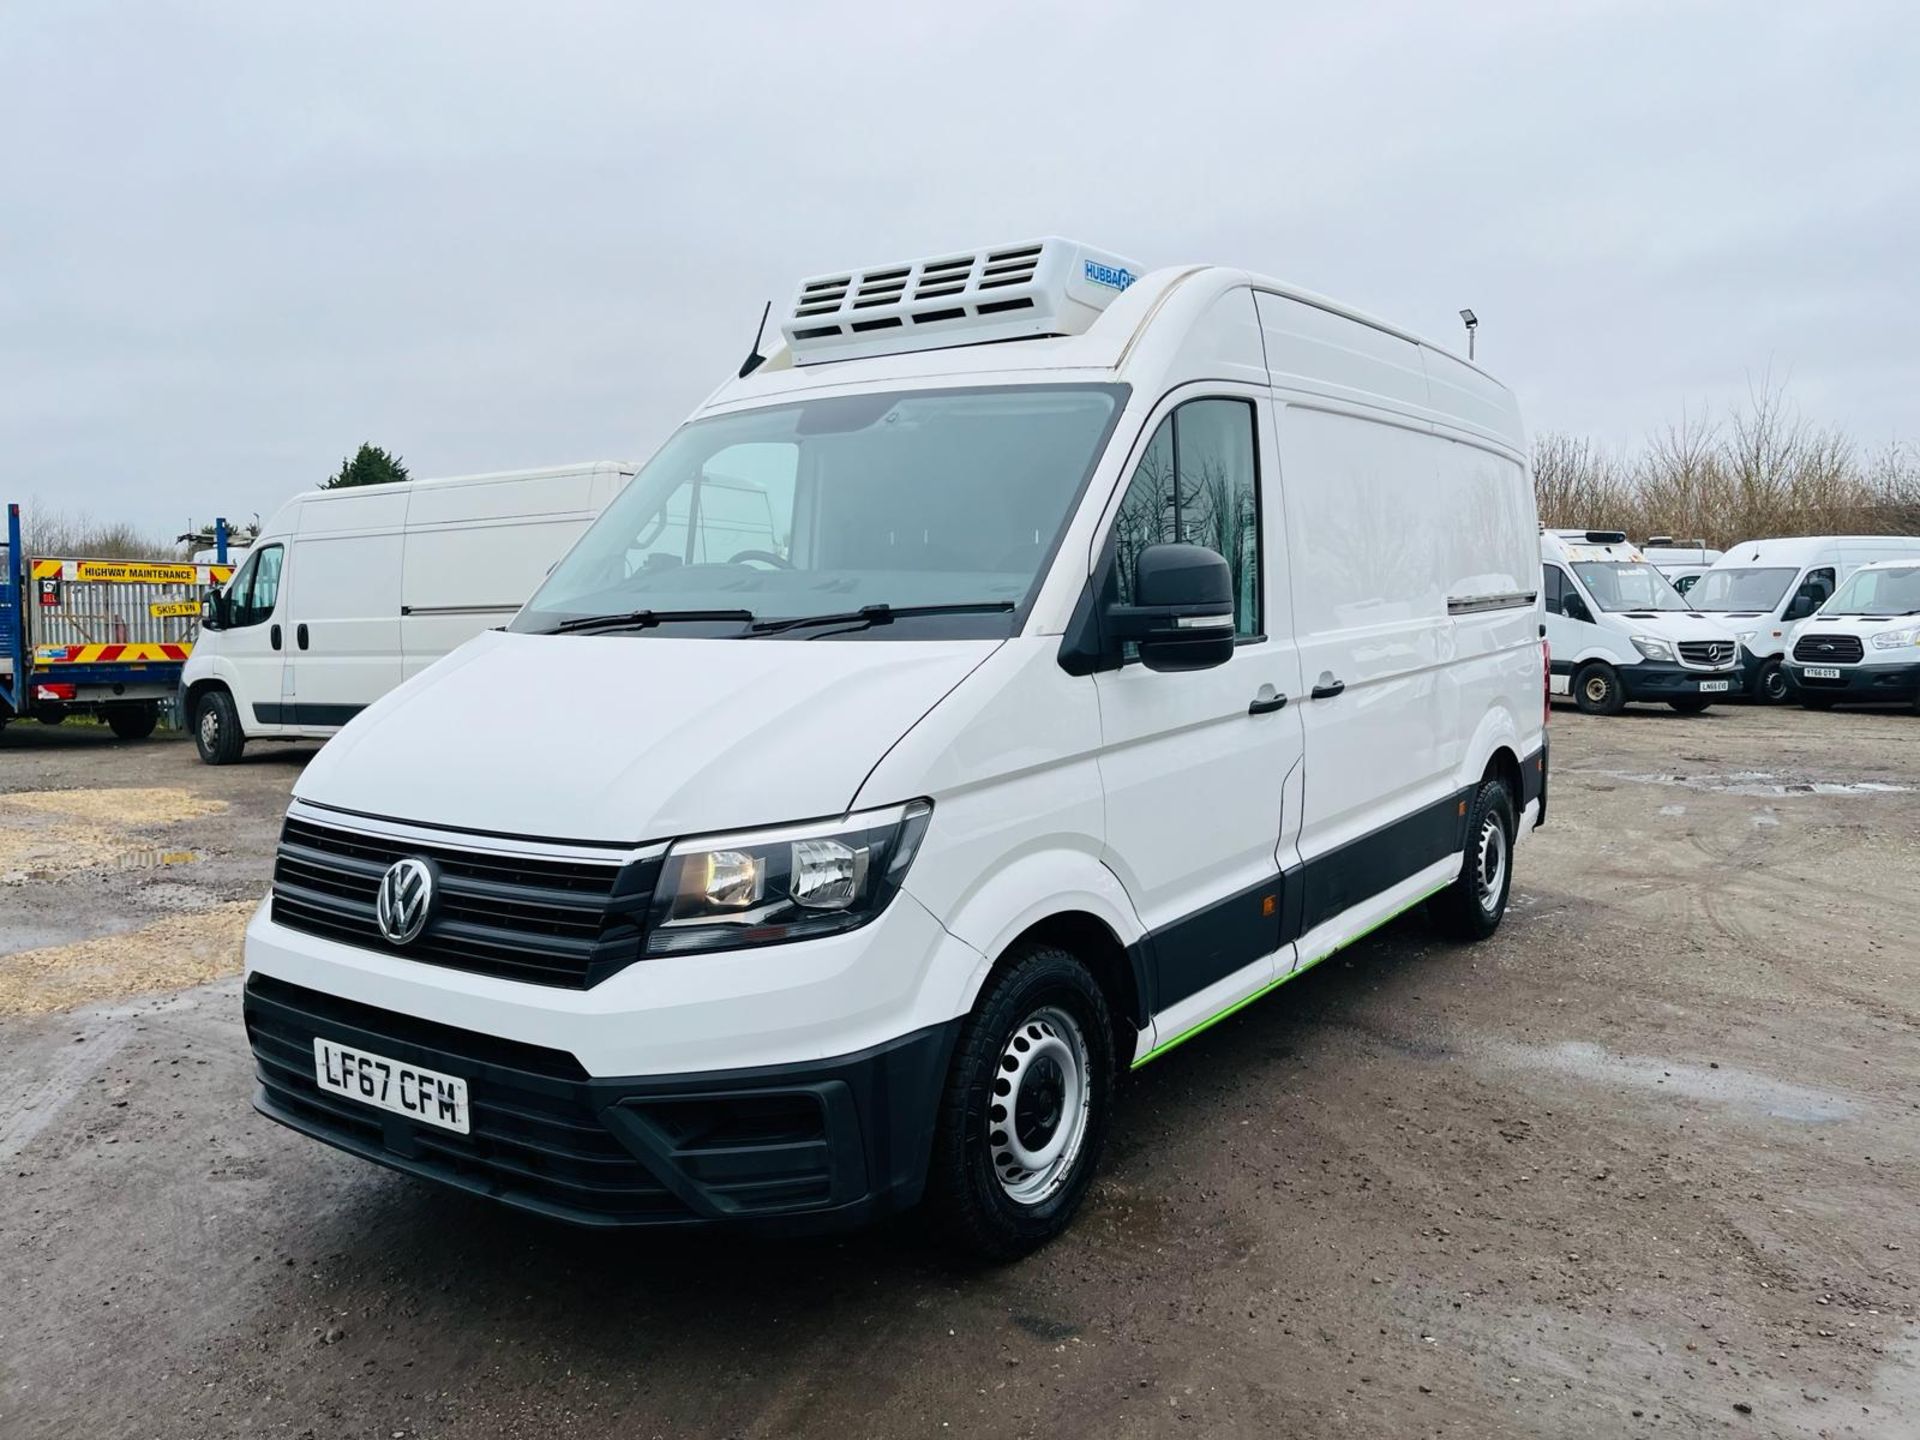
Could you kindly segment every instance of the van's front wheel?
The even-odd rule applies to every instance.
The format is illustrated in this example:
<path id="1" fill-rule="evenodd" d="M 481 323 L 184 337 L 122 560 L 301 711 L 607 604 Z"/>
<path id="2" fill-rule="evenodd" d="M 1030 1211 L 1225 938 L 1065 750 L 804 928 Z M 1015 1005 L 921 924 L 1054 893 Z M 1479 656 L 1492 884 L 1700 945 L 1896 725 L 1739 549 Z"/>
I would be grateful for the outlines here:
<path id="1" fill-rule="evenodd" d="M 1066 1229 L 1087 1191 L 1104 1142 L 1115 1074 L 1114 1040 L 1104 995 L 1085 965 L 1069 952 L 1040 944 L 1021 951 L 989 985 L 963 1028 L 940 1105 L 927 1196 L 939 1224 L 958 1245 L 987 1259 L 1010 1260 L 1027 1253 Z"/>
<path id="2" fill-rule="evenodd" d="M 1625 692 L 1617 672 L 1613 667 L 1603 662 L 1592 662 L 1580 670 L 1574 677 L 1571 689 L 1578 709 L 1585 714 L 1611 716 L 1620 714 L 1626 702 Z"/>
<path id="3" fill-rule="evenodd" d="M 1451 938 L 1466 941 L 1484 940 L 1496 931 L 1504 915 L 1511 888 L 1513 841 L 1515 826 L 1513 802 L 1505 782 L 1495 776 L 1482 781 L 1469 808 L 1465 852 L 1461 873 L 1452 884 L 1429 902 L 1429 914 L 1438 928 Z"/>
<path id="4" fill-rule="evenodd" d="M 225 765 L 239 760 L 246 742 L 233 701 L 225 690 L 216 688 L 204 692 L 196 701 L 191 719 L 196 747 L 203 762 L 212 765 Z"/>

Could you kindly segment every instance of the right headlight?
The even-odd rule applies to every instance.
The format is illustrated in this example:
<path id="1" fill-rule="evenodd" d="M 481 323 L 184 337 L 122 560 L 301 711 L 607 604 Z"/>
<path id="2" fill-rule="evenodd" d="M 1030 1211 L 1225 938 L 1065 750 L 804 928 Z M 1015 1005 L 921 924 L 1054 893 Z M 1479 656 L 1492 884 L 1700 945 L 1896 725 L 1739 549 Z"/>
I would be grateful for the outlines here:
<path id="1" fill-rule="evenodd" d="M 1675 653 L 1670 643 L 1660 638 L 1637 635 L 1630 637 L 1633 645 L 1639 650 L 1643 657 L 1651 660 L 1672 662 L 1675 658 Z"/>
<path id="2" fill-rule="evenodd" d="M 775 944 L 849 931 L 874 920 L 896 893 L 924 835 L 933 805 L 925 799 L 830 820 L 682 840 L 670 847 L 657 884 L 646 944 L 648 955 L 664 955 Z"/>

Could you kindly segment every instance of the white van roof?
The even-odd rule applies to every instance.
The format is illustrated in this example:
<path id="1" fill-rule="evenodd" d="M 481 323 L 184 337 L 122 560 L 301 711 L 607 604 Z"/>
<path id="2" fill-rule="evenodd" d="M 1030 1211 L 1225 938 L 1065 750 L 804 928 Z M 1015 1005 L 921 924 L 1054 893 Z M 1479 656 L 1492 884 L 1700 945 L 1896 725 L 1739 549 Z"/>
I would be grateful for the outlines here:
<path id="1" fill-rule="evenodd" d="M 1729 547 L 1714 568 L 1746 568 L 1756 566 L 1787 566 L 1804 567 L 1815 558 L 1841 544 L 1865 544 L 1887 547 L 1896 552 L 1907 551 L 1920 554 L 1920 537 L 1908 536 L 1832 535 L 1781 537 L 1740 542 Z"/>
<path id="2" fill-rule="evenodd" d="M 1488 439 L 1526 459 L 1527 445 L 1516 402 L 1507 388 L 1473 363 L 1402 329 L 1304 289 L 1241 270 L 1202 265 L 1168 266 L 1142 274 L 1111 252 L 1053 236 L 1021 245 L 967 249 L 883 266 L 837 272 L 804 281 L 781 324 L 784 342 L 748 373 L 720 384 L 699 413 L 714 413 L 823 389 L 884 389 L 908 382 L 963 383 L 966 377 L 1017 373 L 1064 382 L 1123 382 L 1154 390 L 1168 373 L 1191 374 L 1191 357 L 1198 347 L 1221 378 L 1244 378 L 1391 405 Z M 1261 297 L 1257 318 L 1224 299 L 1251 290 Z M 1002 301 L 1022 301 L 1019 310 L 991 309 Z"/>
<path id="3" fill-rule="evenodd" d="M 399 481 L 373 486 L 361 486 L 308 490 L 292 496 L 261 528 L 260 537 L 280 536 L 295 530 L 295 518 L 304 506 L 346 504 L 355 509 L 373 507 L 384 522 L 388 509 L 406 513 L 406 498 L 416 492 L 441 492 L 455 488 L 606 472 L 632 476 L 637 468 L 629 461 L 595 460 L 547 467 Z"/>

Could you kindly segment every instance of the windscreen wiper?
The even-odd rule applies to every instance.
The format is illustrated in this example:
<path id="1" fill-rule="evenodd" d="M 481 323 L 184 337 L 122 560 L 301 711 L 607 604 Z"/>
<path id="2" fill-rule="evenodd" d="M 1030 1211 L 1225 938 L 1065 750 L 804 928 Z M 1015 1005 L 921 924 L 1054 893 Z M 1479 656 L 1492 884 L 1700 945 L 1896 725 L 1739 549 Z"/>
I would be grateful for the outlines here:
<path id="1" fill-rule="evenodd" d="M 629 612 L 575 617 L 536 633 L 547 634 L 653 628 L 664 623 L 679 622 L 723 621 L 751 622 L 755 620 L 754 612 L 742 609 L 687 609 L 683 610 L 638 610 Z"/>
<path id="2" fill-rule="evenodd" d="M 774 634 L 800 628 L 841 624 L 870 626 L 891 623 L 898 617 L 974 613 L 1010 613 L 1018 608 L 1014 601 L 983 601 L 896 607 L 883 603 L 865 606 L 854 611 L 753 621 L 748 630 L 754 634 Z"/>

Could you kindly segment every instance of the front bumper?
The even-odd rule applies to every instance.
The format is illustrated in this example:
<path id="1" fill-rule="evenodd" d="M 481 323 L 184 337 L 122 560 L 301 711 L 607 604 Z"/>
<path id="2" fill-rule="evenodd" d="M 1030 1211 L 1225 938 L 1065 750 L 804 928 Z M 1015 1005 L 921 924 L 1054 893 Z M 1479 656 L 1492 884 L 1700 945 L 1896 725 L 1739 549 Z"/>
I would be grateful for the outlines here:
<path id="1" fill-rule="evenodd" d="M 1910 701 L 1920 696 L 1920 664 L 1888 665 L 1851 664 L 1825 667 L 1840 669 L 1840 679 L 1816 679 L 1805 676 L 1806 665 L 1788 659 L 1785 668 L 1797 693 L 1831 695 L 1839 698 L 1862 702 L 1883 701 Z"/>
<path id="2" fill-rule="evenodd" d="M 1697 696 L 1725 699 L 1732 698 L 1739 693 L 1740 680 L 1737 665 L 1718 671 L 1699 670 L 1675 663 L 1644 660 L 1639 663 L 1617 667 L 1628 701 L 1659 701 Z M 1723 685 L 1724 689 L 1703 692 L 1701 688 L 1702 682 Z"/>
<path id="3" fill-rule="evenodd" d="M 259 1082 L 254 1106 L 279 1123 L 372 1161 L 549 1217 L 586 1226 L 683 1226 L 726 1223 L 786 1233 L 853 1227 L 917 1202 L 924 1185 L 936 1109 L 960 1020 L 935 1025 L 848 1056 L 793 1064 L 667 1076 L 591 1077 L 570 1052 L 485 1035 L 339 998 L 257 972 L 247 982 L 243 1009 Z M 314 1078 L 315 1036 L 468 1080 L 472 1131 L 464 1136 L 322 1091 Z"/>

